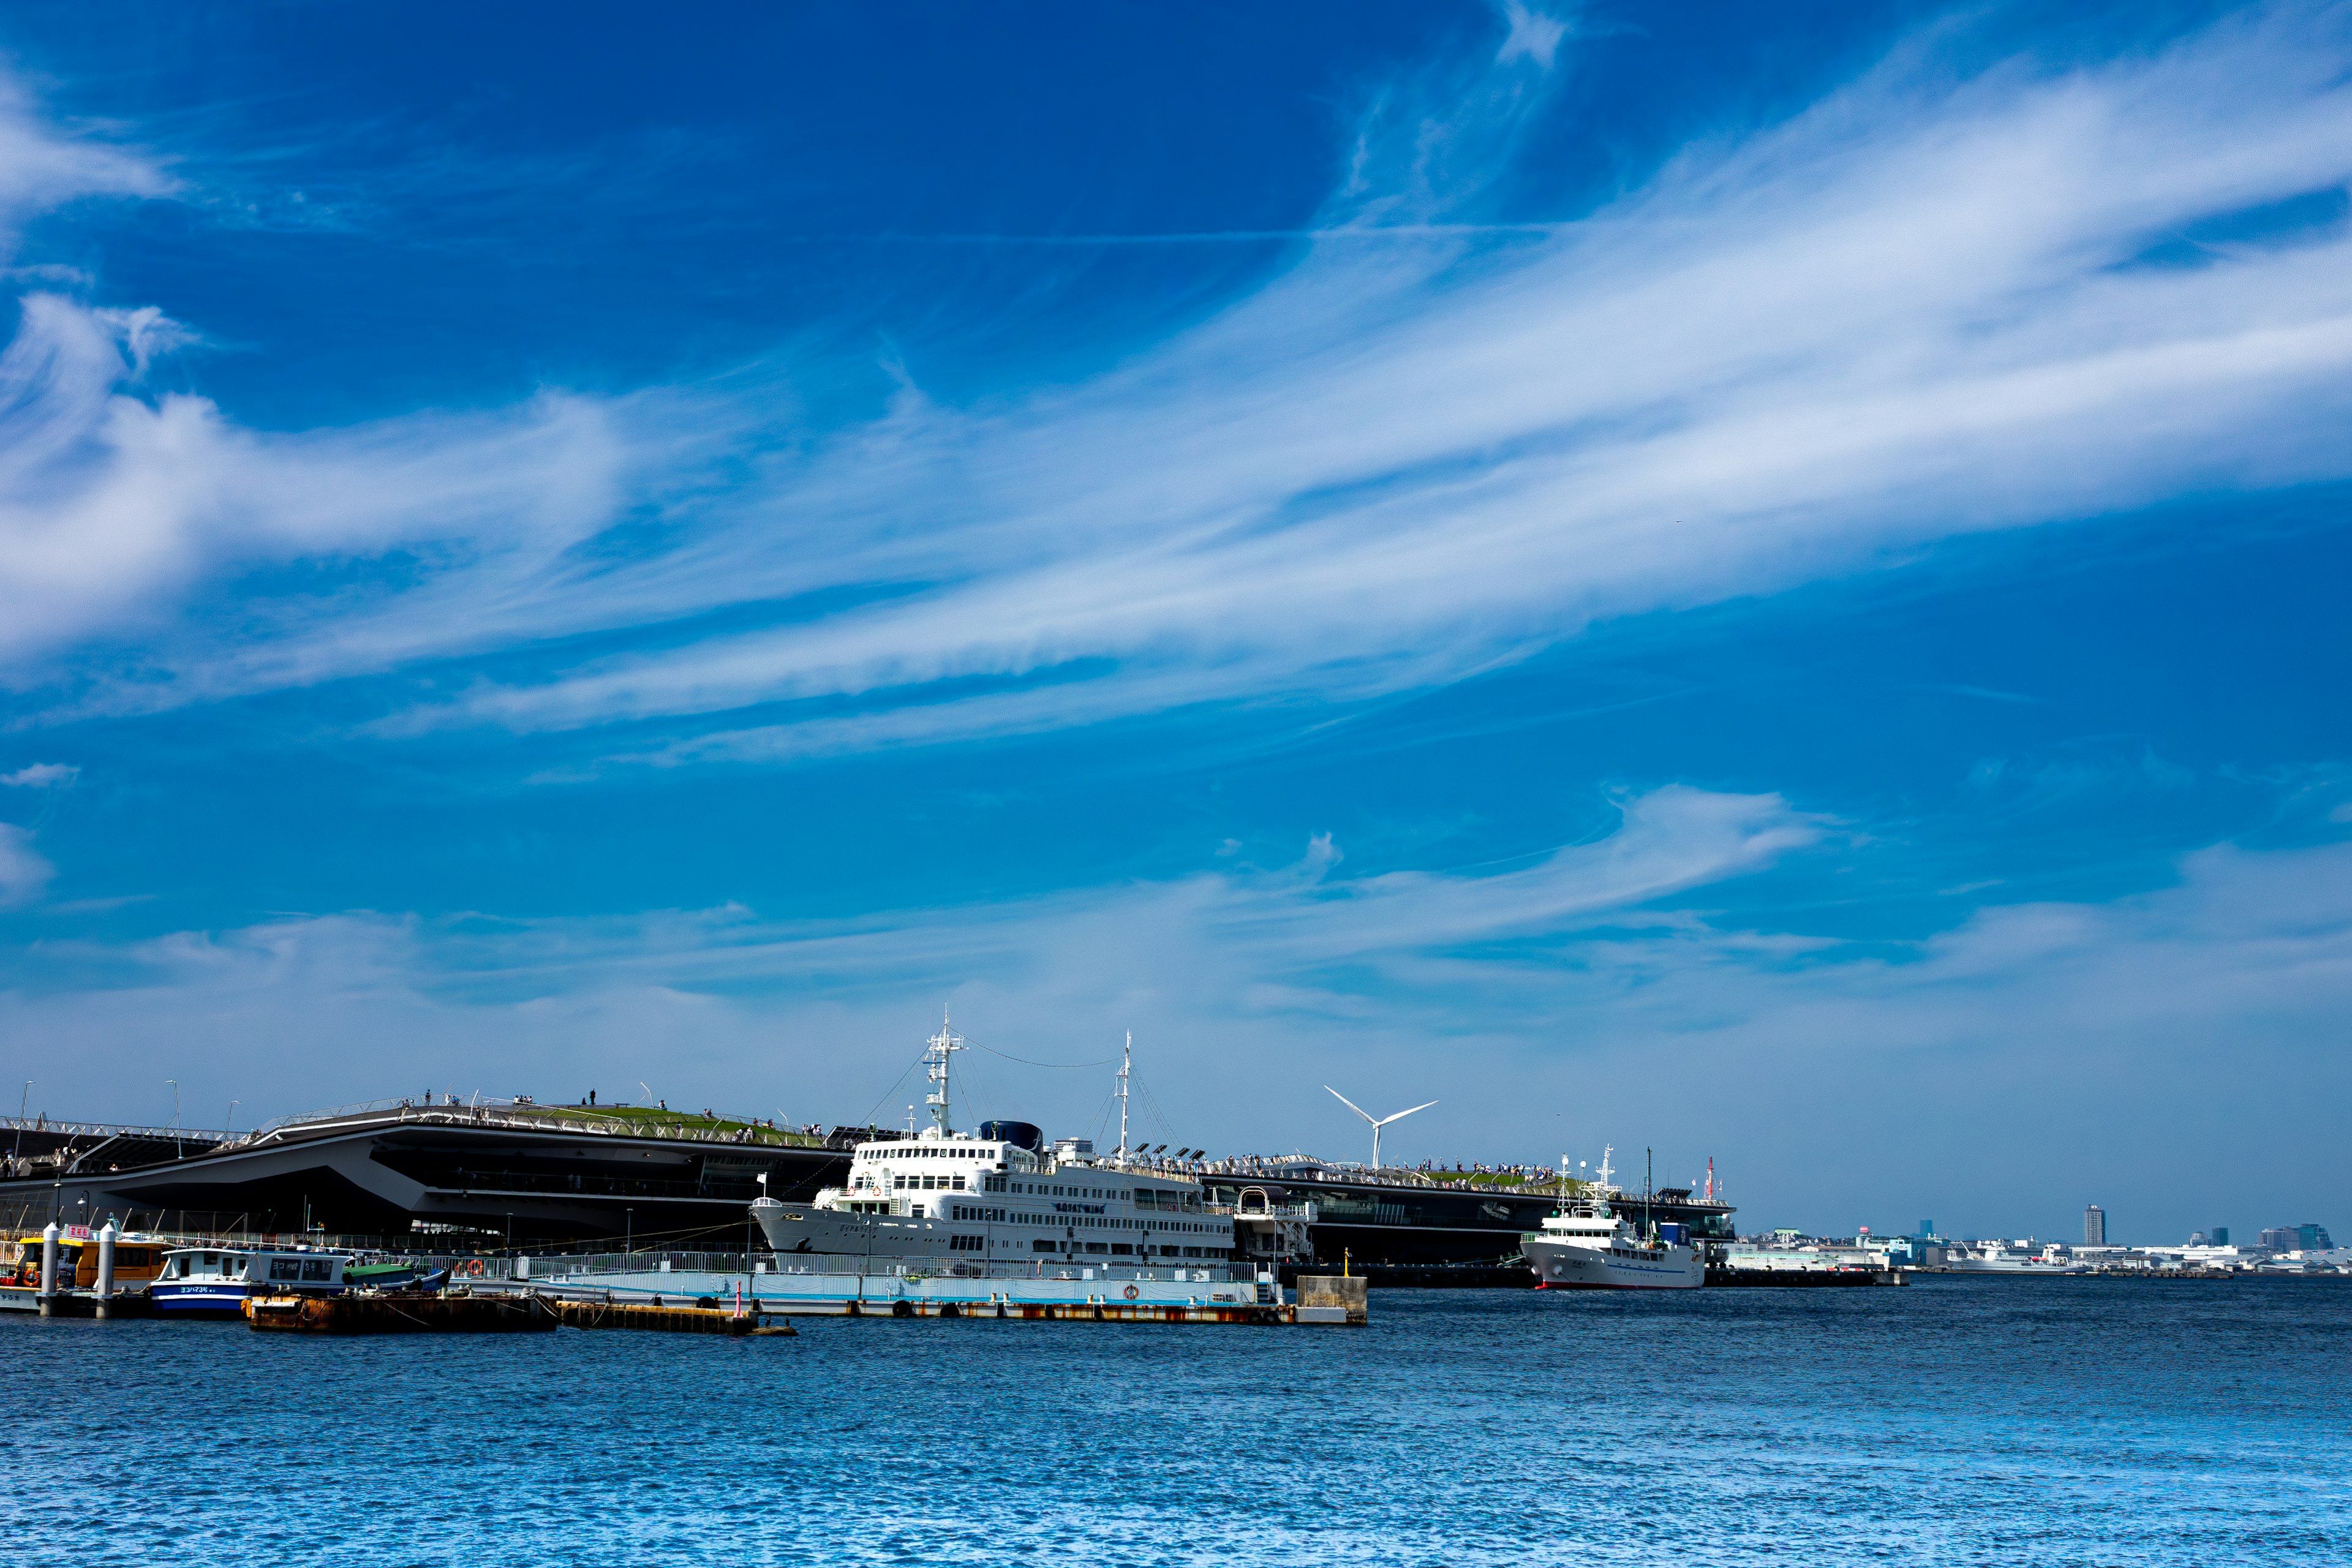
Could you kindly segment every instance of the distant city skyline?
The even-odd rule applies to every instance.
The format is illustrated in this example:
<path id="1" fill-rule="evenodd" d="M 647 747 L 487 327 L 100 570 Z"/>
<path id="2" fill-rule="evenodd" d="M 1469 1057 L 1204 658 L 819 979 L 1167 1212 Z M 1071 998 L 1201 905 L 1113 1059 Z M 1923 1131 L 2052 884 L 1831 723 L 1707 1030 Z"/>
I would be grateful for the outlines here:
<path id="1" fill-rule="evenodd" d="M 1656 1158 L 1662 1183 L 1720 1175 L 1746 1228 L 1933 1212 L 1955 1234 L 2073 1237 L 2094 1194 L 2135 1240 L 2315 1208 L 2352 1184 L 2352 1152 L 2328 1119 L 2280 1116 L 2275 1085 L 2324 1107 L 2352 1098 L 2352 14 L 2335 7 L 1413 4 L 590 9 L 26 5 L 0 16 L 0 1056 L 32 1113 L 144 1123 L 244 1123 L 402 1093 L 638 1096 L 828 1125 L 903 1118 L 905 1072 L 944 1011 L 972 1042 L 970 1110 L 1094 1133 L 1129 1030 L 1155 1142 L 1361 1159 L 1370 1139 L 1324 1085 L 1376 1111 L 1437 1101 L 1384 1134 L 1397 1163 Z"/>

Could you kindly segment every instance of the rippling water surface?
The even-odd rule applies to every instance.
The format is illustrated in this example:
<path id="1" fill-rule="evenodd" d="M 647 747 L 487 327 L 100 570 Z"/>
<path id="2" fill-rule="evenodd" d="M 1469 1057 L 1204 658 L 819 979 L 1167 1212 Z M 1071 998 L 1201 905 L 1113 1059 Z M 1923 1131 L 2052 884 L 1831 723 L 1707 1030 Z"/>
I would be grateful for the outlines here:
<path id="1" fill-rule="evenodd" d="M 625 1333 L 320 1339 L 256 1334 L 239 1325 L 13 1320 L 0 1325 L 15 1392 L 0 1513 L 25 1561 L 91 1563 L 2178 1563 L 2346 1562 L 2352 1505 L 2352 1283 L 1930 1279 L 1905 1289 L 1706 1291 L 1633 1297 L 1491 1292 L 1375 1292 L 1373 1326 L 1351 1330 L 875 1320 L 803 1320 L 801 1337 L 744 1341 Z"/>

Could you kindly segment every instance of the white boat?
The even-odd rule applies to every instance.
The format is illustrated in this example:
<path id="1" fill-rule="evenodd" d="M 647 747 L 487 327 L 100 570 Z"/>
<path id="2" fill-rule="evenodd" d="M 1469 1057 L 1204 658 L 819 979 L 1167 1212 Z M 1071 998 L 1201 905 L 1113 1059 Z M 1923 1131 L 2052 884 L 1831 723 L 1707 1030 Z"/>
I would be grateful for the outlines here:
<path id="1" fill-rule="evenodd" d="M 1541 1221 L 1541 1230 L 1521 1234 L 1522 1252 L 1538 1277 L 1538 1289 L 1694 1289 L 1705 1284 L 1705 1262 L 1697 1251 L 1684 1241 L 1657 1235 L 1643 1237 L 1629 1221 L 1615 1215 L 1609 1202 L 1609 1151 L 1599 1168 L 1600 1184 L 1573 1198 L 1564 1195 L 1559 1212 Z"/>
<path id="2" fill-rule="evenodd" d="M 250 1297 L 271 1294 L 339 1294 L 344 1288 L 343 1270 L 351 1258 L 341 1254 L 300 1248 L 217 1247 L 173 1248 L 165 1252 L 162 1269 L 147 1288 L 153 1311 L 181 1317 L 242 1317 L 244 1302 Z"/>
<path id="3" fill-rule="evenodd" d="M 2089 1265 L 2076 1262 L 2046 1247 L 2041 1253 L 2032 1252 L 2031 1239 L 2018 1244 L 1985 1243 L 1974 1252 L 1955 1252 L 1948 1255 L 1946 1268 L 1954 1272 L 2045 1276 L 2089 1273 Z"/>
<path id="4" fill-rule="evenodd" d="M 977 1135 L 951 1129 L 948 1092 L 948 1060 L 963 1044 L 944 1025 L 927 1049 L 933 1125 L 905 1136 L 858 1144 L 846 1185 L 824 1189 L 806 1205 L 760 1198 L 751 1206 L 769 1247 L 786 1259 L 856 1258 L 867 1273 L 952 1260 L 982 1266 L 987 1274 L 1038 1278 L 1080 1267 L 1123 1278 L 1132 1271 L 1224 1279 L 1236 1258 L 1235 1218 L 1209 1203 L 1197 1179 L 1150 1168 L 1126 1157 L 1123 1098 L 1120 1151 L 1098 1160 L 1087 1140 L 1062 1140 L 1048 1150 L 1034 1125 L 1016 1122 L 984 1122 Z"/>

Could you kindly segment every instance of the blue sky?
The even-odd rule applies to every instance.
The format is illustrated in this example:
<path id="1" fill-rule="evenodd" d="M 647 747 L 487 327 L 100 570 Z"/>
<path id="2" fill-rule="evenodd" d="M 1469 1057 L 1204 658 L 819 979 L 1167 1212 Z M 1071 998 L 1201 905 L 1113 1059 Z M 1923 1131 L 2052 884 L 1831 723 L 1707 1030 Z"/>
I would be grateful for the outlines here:
<path id="1" fill-rule="evenodd" d="M 2340 8 L 1683 6 L 883 7 L 358 9 L 25 5 L 0 20 L 0 250 L 11 314 L 0 380 L 0 1040 L 51 1113 L 131 1120 L 256 1118 L 422 1089 L 663 1098 L 824 1121 L 905 1115 L 904 1069 L 943 1006 L 975 1042 L 970 1110 L 1089 1130 L 1109 1085 L 1097 1063 L 1132 1027 L 1158 1140 L 1360 1157 L 1366 1139 L 1322 1083 L 1380 1108 L 1440 1100 L 1387 1139 L 1398 1158 L 1540 1160 L 1652 1145 L 1677 1181 L 1714 1159 L 1757 1222 L 2068 1235 L 2091 1200 L 2130 1238 L 2319 1218 L 2352 1173 L 2342 1129 L 2352 967 L 2352 742 L 2346 736 L 2352 17 Z"/>

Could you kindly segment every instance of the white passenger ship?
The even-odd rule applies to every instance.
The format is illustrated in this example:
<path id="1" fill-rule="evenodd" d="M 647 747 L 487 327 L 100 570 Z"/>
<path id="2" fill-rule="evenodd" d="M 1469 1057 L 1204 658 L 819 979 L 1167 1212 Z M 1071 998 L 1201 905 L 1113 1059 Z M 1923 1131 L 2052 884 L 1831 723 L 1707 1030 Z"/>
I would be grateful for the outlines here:
<path id="1" fill-rule="evenodd" d="M 1615 1215 L 1608 1201 L 1609 1152 L 1605 1152 L 1598 1173 L 1601 1184 L 1581 1198 L 1564 1198 L 1559 1212 L 1543 1220 L 1540 1231 L 1522 1233 L 1522 1252 L 1538 1276 L 1538 1289 L 1693 1289 L 1705 1284 L 1705 1263 L 1696 1249 L 1683 1242 L 1642 1237 L 1629 1222 Z"/>
<path id="2" fill-rule="evenodd" d="M 1048 1151 L 1035 1127 L 1023 1122 L 984 1122 L 977 1135 L 951 1130 L 948 1099 L 948 1058 L 963 1043 L 943 1026 L 927 1050 L 933 1125 L 906 1137 L 858 1144 L 847 1185 L 824 1189 L 805 1206 L 762 1197 L 751 1205 L 768 1244 L 778 1255 L 872 1259 L 868 1273 L 906 1262 L 953 1259 L 986 1266 L 985 1273 L 1044 1273 L 1076 1266 L 1105 1271 L 1214 1269 L 1221 1279 L 1236 1257 L 1234 1219 L 1209 1205 L 1197 1180 L 1128 1162 L 1123 1122 L 1119 1154 L 1099 1161 L 1087 1140 L 1060 1140 Z"/>

